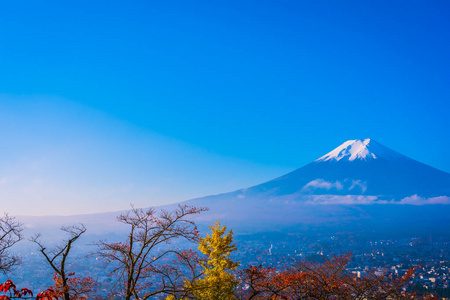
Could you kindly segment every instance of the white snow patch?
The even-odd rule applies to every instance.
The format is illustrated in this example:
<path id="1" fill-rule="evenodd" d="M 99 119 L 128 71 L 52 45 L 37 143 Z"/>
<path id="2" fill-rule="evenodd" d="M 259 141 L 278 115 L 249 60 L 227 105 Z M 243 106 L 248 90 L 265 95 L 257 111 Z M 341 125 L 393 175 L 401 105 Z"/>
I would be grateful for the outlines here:
<path id="1" fill-rule="evenodd" d="M 345 158 L 349 161 L 360 160 L 368 160 L 377 159 L 381 157 L 385 159 L 394 159 L 407 158 L 407 157 L 380 144 L 370 139 L 365 139 L 363 140 L 359 139 L 357 140 L 350 140 L 345 142 L 337 148 L 316 160 L 316 162 L 325 161 L 330 161 L 334 160 L 337 161 L 341 160 Z"/>
<path id="2" fill-rule="evenodd" d="M 365 159 L 363 160 L 371 159 L 375 159 L 378 157 L 374 153 L 370 151 L 368 146 L 371 140 L 369 139 L 362 140 L 350 140 L 345 142 L 334 150 L 323 156 L 315 161 L 323 161 L 336 160 L 338 161 L 344 158 L 348 157 L 348 161 L 352 161 L 356 159 Z"/>

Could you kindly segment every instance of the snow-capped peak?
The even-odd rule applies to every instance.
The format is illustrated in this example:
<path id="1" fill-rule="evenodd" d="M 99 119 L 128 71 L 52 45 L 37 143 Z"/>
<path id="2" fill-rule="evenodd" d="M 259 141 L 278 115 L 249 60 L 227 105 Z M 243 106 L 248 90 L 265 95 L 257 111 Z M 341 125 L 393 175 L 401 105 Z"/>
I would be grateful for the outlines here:
<path id="1" fill-rule="evenodd" d="M 374 150 L 372 146 L 374 143 L 373 141 L 371 145 L 371 139 L 358 140 L 351 140 L 347 141 L 332 151 L 318 159 L 315 161 L 329 161 L 334 160 L 338 161 L 342 159 L 346 158 L 350 161 L 357 159 L 365 160 L 374 159 L 378 157 L 373 151 Z M 377 145 L 374 145 L 377 149 Z"/>

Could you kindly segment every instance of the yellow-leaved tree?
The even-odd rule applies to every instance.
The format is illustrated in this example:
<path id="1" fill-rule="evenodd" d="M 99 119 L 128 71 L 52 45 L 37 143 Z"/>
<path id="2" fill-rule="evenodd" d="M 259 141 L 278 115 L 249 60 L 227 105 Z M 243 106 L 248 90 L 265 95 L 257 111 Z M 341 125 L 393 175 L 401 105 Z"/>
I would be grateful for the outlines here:
<path id="1" fill-rule="evenodd" d="M 204 238 L 199 238 L 199 245 L 198 249 L 207 257 L 206 261 L 202 261 L 201 265 L 204 270 L 204 276 L 191 283 L 186 282 L 186 287 L 193 295 L 196 299 L 209 300 L 225 300 L 236 299 L 235 294 L 235 290 L 238 283 L 234 275 L 231 271 L 235 270 L 240 262 L 233 262 L 229 255 L 238 248 L 233 243 L 233 234 L 232 230 L 226 233 L 227 226 L 222 227 L 218 221 L 213 225 L 208 227 L 213 231 Z"/>

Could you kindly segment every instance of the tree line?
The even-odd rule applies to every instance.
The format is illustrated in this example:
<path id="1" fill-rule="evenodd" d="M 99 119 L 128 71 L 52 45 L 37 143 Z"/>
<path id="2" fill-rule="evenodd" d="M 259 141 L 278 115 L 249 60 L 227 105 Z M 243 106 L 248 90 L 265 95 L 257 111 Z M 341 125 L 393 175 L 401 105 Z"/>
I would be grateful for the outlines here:
<path id="1" fill-rule="evenodd" d="M 407 292 L 407 287 L 416 269 L 412 268 L 402 276 L 397 276 L 368 272 L 360 277 L 345 271 L 352 255 L 348 253 L 325 258 L 320 262 L 299 261 L 292 265 L 279 269 L 258 265 L 242 266 L 232 259 L 232 253 L 238 249 L 233 240 L 233 231 L 217 222 L 209 227 L 210 231 L 205 237 L 201 237 L 192 217 L 208 209 L 181 205 L 172 211 L 134 208 L 117 217 L 117 221 L 126 225 L 128 229 L 127 238 L 119 242 L 98 241 L 95 245 L 97 249 L 91 254 L 102 260 L 111 270 L 110 276 L 114 281 L 114 287 L 106 294 L 97 292 L 98 284 L 93 277 L 81 277 L 76 275 L 67 262 L 74 244 L 87 231 L 83 224 L 61 228 L 68 235 L 59 247 L 49 248 L 41 241 L 41 235 L 37 234 L 30 239 L 38 248 L 45 262 L 54 272 L 54 285 L 34 296 L 33 292 L 26 288 L 18 289 L 11 279 L 0 285 L 0 300 L 21 299 L 54 300 L 116 299 L 135 300 L 155 299 L 178 300 L 198 299 L 203 300 L 253 300 L 336 299 L 438 299 L 437 296 L 427 295 L 419 296 L 414 293 Z M 6 214 L 0 220 L 0 271 L 7 273 L 20 263 L 20 258 L 11 252 L 11 247 L 23 239 L 22 224 Z M 180 249 L 172 244 L 178 240 L 183 240 L 197 245 L 198 252 L 191 249 Z"/>

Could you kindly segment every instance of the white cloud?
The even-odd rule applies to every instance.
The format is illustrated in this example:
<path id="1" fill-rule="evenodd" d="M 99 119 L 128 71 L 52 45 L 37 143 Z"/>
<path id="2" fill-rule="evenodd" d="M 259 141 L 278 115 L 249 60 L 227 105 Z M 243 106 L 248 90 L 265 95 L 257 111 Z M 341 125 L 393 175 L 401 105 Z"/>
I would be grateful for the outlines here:
<path id="1" fill-rule="evenodd" d="M 386 204 L 387 202 L 382 200 L 378 200 L 378 196 L 373 196 L 351 195 L 314 195 L 306 202 L 310 204 L 329 205 L 339 204 L 340 205 L 355 205 L 362 204 L 364 205 L 377 203 L 380 204 Z"/>
<path id="2" fill-rule="evenodd" d="M 325 180 L 321 179 L 316 179 L 306 184 L 302 189 L 302 191 L 311 191 L 319 188 L 322 189 L 331 190 L 329 189 L 336 188 L 337 190 L 341 190 L 344 188 L 343 187 L 342 183 L 338 181 L 334 182 L 329 182 Z"/>
<path id="3" fill-rule="evenodd" d="M 307 196 L 307 201 L 305 202 L 309 204 L 324 205 L 358 205 L 381 204 L 398 204 L 421 205 L 444 204 L 450 204 L 450 197 L 446 196 L 433 197 L 429 198 L 424 198 L 417 195 L 413 195 L 409 197 L 404 198 L 400 201 L 390 200 L 381 200 L 378 196 L 362 195 L 332 195 L 329 194 L 325 195 L 317 195 Z"/>
<path id="4" fill-rule="evenodd" d="M 367 189 L 367 182 L 364 182 L 360 180 L 352 180 L 352 183 L 349 189 L 350 190 L 355 189 L 353 188 L 359 187 L 361 190 L 363 194 Z"/>
<path id="5" fill-rule="evenodd" d="M 412 196 L 404 198 L 397 204 L 401 204 L 420 205 L 435 204 L 450 204 L 450 197 L 444 196 L 434 197 L 428 198 L 424 198 L 417 195 L 412 195 Z"/>

